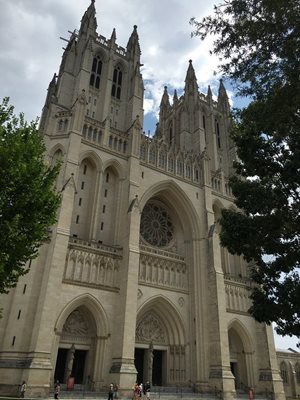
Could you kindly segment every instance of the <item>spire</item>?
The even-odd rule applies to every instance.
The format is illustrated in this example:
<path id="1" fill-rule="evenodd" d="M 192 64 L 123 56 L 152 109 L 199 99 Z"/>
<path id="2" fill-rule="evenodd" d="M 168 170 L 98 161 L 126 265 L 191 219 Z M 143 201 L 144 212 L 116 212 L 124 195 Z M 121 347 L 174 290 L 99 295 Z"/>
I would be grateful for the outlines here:
<path id="1" fill-rule="evenodd" d="M 116 31 L 114 27 L 113 29 L 110 40 L 109 39 L 110 45 L 110 47 L 114 47 L 114 46 L 116 42 Z"/>
<path id="2" fill-rule="evenodd" d="M 89 6 L 85 12 L 81 20 L 81 24 L 79 32 L 79 36 L 83 35 L 84 34 L 88 36 L 90 35 L 94 36 L 98 35 L 96 33 L 97 26 L 96 15 L 95 4 L 95 0 L 91 0 L 91 2 Z"/>
<path id="3" fill-rule="evenodd" d="M 113 29 L 110 40 L 112 41 L 110 42 L 115 42 L 116 40 L 116 31 L 114 27 Z"/>
<path id="4" fill-rule="evenodd" d="M 178 100 L 177 92 L 175 88 L 173 98 L 173 103 L 176 103 Z"/>
<path id="5" fill-rule="evenodd" d="M 229 112 L 230 108 L 228 96 L 222 79 L 220 79 L 220 82 L 218 94 L 218 107 L 222 108 L 226 111 Z"/>
<path id="6" fill-rule="evenodd" d="M 218 94 L 218 99 L 221 98 L 226 98 L 228 101 L 228 98 L 226 90 L 222 79 L 220 79 L 220 82 Z"/>
<path id="7" fill-rule="evenodd" d="M 198 94 L 198 88 L 196 75 L 192 64 L 192 60 L 189 60 L 189 65 L 186 76 L 185 83 L 185 94 Z"/>
<path id="8" fill-rule="evenodd" d="M 55 100 L 56 91 L 57 87 L 57 77 L 56 73 L 54 73 L 53 77 L 49 84 L 47 91 L 47 95 L 46 99 L 45 106 L 49 106 L 49 104 Z"/>
<path id="9" fill-rule="evenodd" d="M 210 85 L 208 85 L 207 97 L 207 100 L 209 104 L 212 104 L 213 99 L 212 98 L 212 93 Z"/>
<path id="10" fill-rule="evenodd" d="M 160 105 L 160 108 L 165 107 L 170 107 L 169 96 L 167 89 L 167 86 L 165 86 L 164 89 L 164 93 L 163 93 Z"/>
<path id="11" fill-rule="evenodd" d="M 141 52 L 139 44 L 139 39 L 137 31 L 137 25 L 134 25 L 132 34 L 131 35 L 128 41 L 127 46 L 127 50 L 128 52 L 138 56 L 139 58 L 141 53 Z"/>

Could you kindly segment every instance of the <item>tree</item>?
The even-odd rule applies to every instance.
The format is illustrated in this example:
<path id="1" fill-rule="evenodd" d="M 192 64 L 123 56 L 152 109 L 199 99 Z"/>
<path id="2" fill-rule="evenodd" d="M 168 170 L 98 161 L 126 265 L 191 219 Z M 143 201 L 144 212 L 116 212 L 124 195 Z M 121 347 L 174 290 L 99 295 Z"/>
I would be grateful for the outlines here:
<path id="1" fill-rule="evenodd" d="M 6 293 L 17 284 L 18 278 L 28 272 L 28 266 L 27 261 L 37 257 L 39 246 L 49 238 L 49 228 L 56 220 L 56 214 L 60 201 L 60 196 L 55 192 L 54 185 L 59 169 L 59 165 L 47 166 L 44 162 L 45 147 L 42 138 L 37 130 L 37 122 L 26 123 L 22 114 L 18 117 L 14 116 L 12 107 L 9 103 L 9 99 L 5 98 L 0 106 L 0 163 L 1 167 L 0 182 L 0 293 Z"/>
<path id="2" fill-rule="evenodd" d="M 193 34 L 203 39 L 210 34 L 214 35 L 214 43 L 212 52 L 220 57 L 220 71 L 236 86 L 238 94 L 249 98 L 249 106 L 233 112 L 233 122 L 232 137 L 236 145 L 238 160 L 235 164 L 236 175 L 230 180 L 238 211 L 223 210 L 220 222 L 222 227 L 221 242 L 232 254 L 242 255 L 249 262 L 252 278 L 256 284 L 251 295 L 253 304 L 249 311 L 257 321 L 269 323 L 276 322 L 278 334 L 300 336 L 300 281 L 299 274 L 300 252 L 300 23 L 300 2 L 293 0 L 225 0 L 219 5 L 214 7 L 214 13 L 199 22 L 193 18 L 191 22 L 195 29 Z"/>

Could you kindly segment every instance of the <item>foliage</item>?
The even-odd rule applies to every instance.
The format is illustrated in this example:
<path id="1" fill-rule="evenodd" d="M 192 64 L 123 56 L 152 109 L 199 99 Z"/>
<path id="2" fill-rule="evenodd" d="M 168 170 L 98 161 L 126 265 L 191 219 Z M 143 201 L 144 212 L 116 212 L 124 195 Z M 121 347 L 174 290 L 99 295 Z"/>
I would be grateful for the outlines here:
<path id="1" fill-rule="evenodd" d="M 212 52 L 220 56 L 221 63 L 220 69 L 223 74 L 236 84 L 239 94 L 250 97 L 248 107 L 236 111 L 233 116 L 234 121 L 232 135 L 237 151 L 238 160 L 235 164 L 237 175 L 230 178 L 236 206 L 242 211 L 223 210 L 221 221 L 222 228 L 221 242 L 232 254 L 241 254 L 252 265 L 251 274 L 256 284 L 251 296 L 253 303 L 250 311 L 256 320 L 270 323 L 275 320 L 278 333 L 300 336 L 300 278 L 299 274 L 300 254 L 300 45 L 300 3 L 293 0 L 224 0 L 222 4 L 215 6 L 213 15 L 205 18 L 200 22 L 192 19 L 195 30 L 193 34 L 203 39 L 209 34 L 215 35 L 214 48 Z"/>
<path id="2" fill-rule="evenodd" d="M 40 246 L 49 236 L 49 228 L 56 220 L 56 212 L 60 202 L 60 196 L 54 191 L 54 183 L 59 170 L 59 165 L 52 167 L 46 166 L 44 159 L 45 147 L 42 139 L 37 130 L 37 122 L 26 123 L 22 114 L 18 117 L 14 116 L 12 107 L 9 103 L 9 99 L 5 98 L 0 106 L 0 162 L 1 166 L 0 183 L 0 293 L 7 293 L 9 289 L 15 286 L 20 276 L 26 274 L 30 268 L 26 262 L 36 257 Z"/>

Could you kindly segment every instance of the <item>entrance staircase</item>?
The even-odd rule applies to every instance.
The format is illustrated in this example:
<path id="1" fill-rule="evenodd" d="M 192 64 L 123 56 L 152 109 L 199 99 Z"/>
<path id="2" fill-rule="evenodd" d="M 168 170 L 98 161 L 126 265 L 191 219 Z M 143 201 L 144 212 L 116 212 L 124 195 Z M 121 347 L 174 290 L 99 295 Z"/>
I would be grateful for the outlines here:
<path id="1" fill-rule="evenodd" d="M 151 400 L 197 400 L 195 399 L 204 400 L 222 400 L 223 396 L 221 391 L 216 391 L 209 393 L 200 393 L 194 391 L 193 387 L 187 386 L 152 386 L 151 395 Z M 62 386 L 59 398 L 62 399 L 72 400 L 74 399 L 78 400 L 82 399 L 97 400 L 107 400 L 108 394 L 108 390 L 105 389 L 96 391 L 87 389 L 84 385 L 75 385 L 74 390 L 67 390 Z M 265 394 L 258 394 L 255 396 L 255 400 L 273 400 L 270 392 Z M 245 391 L 237 390 L 237 395 L 236 399 L 241 400 L 248 400 L 248 395 Z M 119 400 L 132 400 L 128 397 L 121 397 L 120 395 Z M 50 398 L 54 399 L 54 393 L 50 393 Z M 141 400 L 146 400 L 146 397 L 142 395 Z"/>

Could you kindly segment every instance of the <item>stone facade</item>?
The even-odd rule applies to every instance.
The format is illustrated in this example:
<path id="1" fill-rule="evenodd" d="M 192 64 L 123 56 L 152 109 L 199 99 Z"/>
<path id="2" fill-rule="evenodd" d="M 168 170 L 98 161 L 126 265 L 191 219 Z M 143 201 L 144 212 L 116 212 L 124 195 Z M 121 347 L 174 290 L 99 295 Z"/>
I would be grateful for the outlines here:
<path id="1" fill-rule="evenodd" d="M 291 349 L 285 350 L 279 350 L 278 348 L 277 352 L 278 368 L 279 368 L 283 383 L 286 397 L 296 398 L 300 398 L 300 353 L 295 351 Z"/>
<path id="2" fill-rule="evenodd" d="M 57 223 L 52 229 L 50 242 L 41 247 L 39 258 L 33 261 L 29 272 L 8 295 L 2 297 L 3 317 L 0 321 L 0 393 L 13 394 L 23 379 L 28 383 L 28 396 L 45 396 L 57 378 L 64 384 L 72 375 L 78 385 L 92 382 L 95 389 L 106 387 L 111 382 L 116 382 L 123 394 L 130 393 L 133 382 L 151 380 L 152 384 L 167 386 L 192 386 L 202 392 L 221 390 L 226 399 L 234 398 L 237 390 L 252 386 L 257 393 L 273 392 L 276 399 L 284 399 L 283 385 L 279 373 L 271 328 L 254 321 L 248 314 L 251 283 L 243 260 L 220 247 L 218 220 L 222 207 L 234 207 L 228 180 L 235 154 L 228 132 L 230 127 L 229 105 L 226 92 L 221 80 L 217 101 L 213 100 L 210 87 L 206 95 L 199 93 L 194 69 L 191 60 L 188 66 L 183 94 L 179 99 L 175 90 L 172 103 L 166 87 L 161 101 L 158 126 L 152 138 L 143 133 L 143 87 L 137 26 L 133 30 L 125 49 L 117 45 L 115 30 L 108 40 L 96 32 L 95 6 L 93 0 L 81 20 L 80 30 L 73 33 L 64 51 L 59 71 L 50 82 L 40 125 L 47 146 L 49 164 L 61 161 L 62 165 L 56 188 L 63 194 Z"/>

